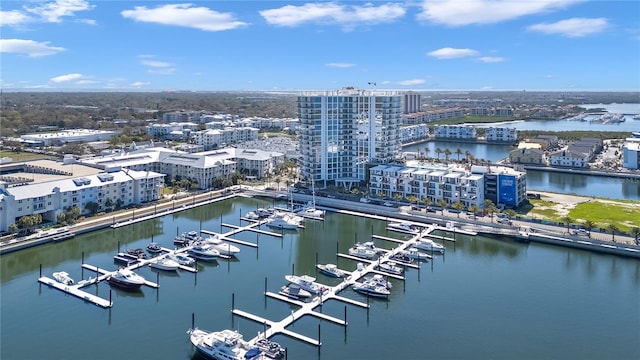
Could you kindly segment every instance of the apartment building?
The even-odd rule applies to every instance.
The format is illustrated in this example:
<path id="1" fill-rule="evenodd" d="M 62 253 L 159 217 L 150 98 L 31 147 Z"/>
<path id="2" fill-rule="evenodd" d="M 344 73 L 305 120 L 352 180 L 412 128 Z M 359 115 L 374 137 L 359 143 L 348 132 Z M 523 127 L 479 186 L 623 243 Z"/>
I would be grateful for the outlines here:
<path id="1" fill-rule="evenodd" d="M 516 128 L 491 127 L 486 128 L 485 137 L 487 142 L 498 142 L 513 143 L 517 142 L 518 138 L 518 133 Z"/>
<path id="2" fill-rule="evenodd" d="M 219 147 L 225 147 L 229 145 L 244 141 L 256 140 L 258 137 L 259 129 L 248 127 L 230 127 L 219 130 L 215 130 L 211 129 L 194 132 L 192 136 L 194 143 L 203 147 L 206 151 L 218 148 Z"/>
<path id="3" fill-rule="evenodd" d="M 448 139 L 475 140 L 477 136 L 475 127 L 467 125 L 436 125 L 434 131 L 435 138 Z"/>
<path id="4" fill-rule="evenodd" d="M 313 181 L 317 184 L 331 182 L 349 188 L 360 181 L 367 178 L 367 168 L 369 164 L 381 164 L 391 162 L 398 156 L 400 149 L 400 130 L 403 94 L 393 91 L 371 90 L 360 90 L 351 86 L 335 91 L 304 92 L 298 98 L 298 112 L 299 120 L 298 133 L 302 155 L 301 174 L 306 181 Z"/>

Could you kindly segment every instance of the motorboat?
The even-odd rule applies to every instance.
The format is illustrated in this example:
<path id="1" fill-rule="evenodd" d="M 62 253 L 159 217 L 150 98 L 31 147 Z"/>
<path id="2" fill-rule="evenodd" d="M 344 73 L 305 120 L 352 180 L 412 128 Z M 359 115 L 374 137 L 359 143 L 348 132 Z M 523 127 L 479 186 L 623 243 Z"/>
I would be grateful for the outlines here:
<path id="1" fill-rule="evenodd" d="M 296 229 L 300 226 L 304 219 L 303 217 L 290 213 L 286 212 L 278 211 L 268 218 L 267 223 L 269 227 L 281 229 Z"/>
<path id="2" fill-rule="evenodd" d="M 414 259 L 408 255 L 403 251 L 391 255 L 389 259 L 395 261 L 399 263 L 408 264 L 412 264 L 414 261 Z"/>
<path id="3" fill-rule="evenodd" d="M 211 261 L 215 260 L 220 256 L 220 252 L 211 245 L 203 243 L 196 243 L 187 251 L 193 257 L 197 259 L 207 261 Z"/>
<path id="4" fill-rule="evenodd" d="M 366 242 L 359 242 L 354 245 L 357 246 L 361 246 L 374 251 L 377 253 L 381 253 L 386 251 L 385 250 L 381 248 L 377 247 L 373 241 L 368 241 Z"/>
<path id="5" fill-rule="evenodd" d="M 379 271 L 390 273 L 390 274 L 401 275 L 404 273 L 404 268 L 400 266 L 398 266 L 395 262 L 391 261 L 386 261 L 386 262 L 379 263 L 377 267 Z"/>
<path id="6" fill-rule="evenodd" d="M 221 331 L 213 332 L 209 332 L 196 328 L 188 330 L 191 342 L 200 353 L 212 359 L 221 360 L 251 360 L 264 358 L 266 355 L 259 347 L 253 346 L 243 339 L 243 336 L 235 330 L 226 329 Z"/>
<path id="7" fill-rule="evenodd" d="M 301 209 L 297 211 L 296 212 L 297 215 L 308 218 L 317 219 L 323 219 L 325 214 L 324 210 L 317 209 L 315 206 L 310 203 L 309 203 Z"/>
<path id="8" fill-rule="evenodd" d="M 74 285 L 74 280 L 70 277 L 68 273 L 63 271 L 59 271 L 61 272 L 55 272 L 52 274 L 55 280 L 65 285 Z"/>
<path id="9" fill-rule="evenodd" d="M 141 287 L 145 283 L 145 279 L 141 276 L 130 270 L 124 268 L 120 268 L 111 274 L 107 279 L 110 284 L 121 288 L 128 289 L 137 289 Z"/>
<path id="10" fill-rule="evenodd" d="M 174 271 L 178 269 L 179 269 L 180 265 L 178 262 L 167 257 L 163 257 L 157 260 L 152 260 L 149 264 L 150 267 L 160 270 L 170 271 Z"/>
<path id="11" fill-rule="evenodd" d="M 417 233 L 418 229 L 414 226 L 409 223 L 405 222 L 392 222 L 387 225 L 387 227 L 391 230 L 410 233 Z"/>
<path id="12" fill-rule="evenodd" d="M 198 231 L 192 230 L 190 231 L 182 234 L 175 237 L 174 240 L 174 244 L 180 245 L 183 246 L 187 246 L 193 243 L 194 242 L 202 240 L 202 237 L 198 235 Z"/>
<path id="13" fill-rule="evenodd" d="M 162 252 L 162 247 L 157 243 L 153 241 L 149 243 L 146 248 L 148 252 L 153 253 L 158 253 Z"/>
<path id="14" fill-rule="evenodd" d="M 316 278 L 306 275 L 299 276 L 293 275 L 285 275 L 285 279 L 291 283 L 298 285 L 302 289 L 312 293 L 313 294 L 318 294 L 328 290 L 325 286 L 321 285 L 322 284 L 315 283 Z"/>
<path id="15" fill-rule="evenodd" d="M 432 256 L 426 253 L 422 252 L 417 249 L 413 247 L 410 248 L 404 251 L 404 255 L 405 254 L 415 260 L 427 260 L 432 258 Z"/>
<path id="16" fill-rule="evenodd" d="M 126 253 L 139 259 L 147 259 L 147 254 L 142 249 L 138 248 L 136 249 L 128 249 L 127 248 Z"/>
<path id="17" fill-rule="evenodd" d="M 388 281 L 380 274 L 376 274 L 371 277 L 365 278 L 365 281 L 374 283 L 375 284 L 379 286 L 382 286 L 388 289 L 392 289 L 392 283 Z"/>
<path id="18" fill-rule="evenodd" d="M 254 211 L 250 211 L 245 214 L 245 218 L 253 220 L 259 220 L 264 219 L 272 215 L 274 211 L 273 209 L 272 209 L 259 208 Z"/>
<path id="19" fill-rule="evenodd" d="M 344 271 L 340 269 L 334 264 L 317 264 L 316 267 L 324 274 L 329 276 L 338 278 L 343 277 L 347 275 L 347 272 Z"/>
<path id="20" fill-rule="evenodd" d="M 371 249 L 364 246 L 358 245 L 356 245 L 348 250 L 349 255 L 361 258 L 367 259 L 371 259 L 377 255 L 377 252 Z"/>
<path id="21" fill-rule="evenodd" d="M 216 250 L 223 256 L 234 256 L 240 252 L 240 248 L 237 247 L 228 242 L 223 241 L 218 235 L 214 235 L 216 236 L 211 236 L 205 239 L 204 243 L 211 246 L 212 248 Z"/>
<path id="22" fill-rule="evenodd" d="M 284 358 L 286 354 L 286 350 L 279 343 L 269 340 L 263 336 L 259 332 L 259 339 L 255 342 L 255 346 L 262 351 L 262 352 L 267 358 L 274 359 L 280 359 Z"/>
<path id="23" fill-rule="evenodd" d="M 193 266 L 195 262 L 195 259 L 185 254 L 181 253 L 172 252 L 167 255 L 167 258 L 172 260 L 176 262 L 180 265 L 187 266 Z"/>
<path id="24" fill-rule="evenodd" d="M 128 253 L 129 252 L 120 252 L 114 256 L 114 261 L 129 265 L 137 262 L 141 261 L 137 254 L 133 255 Z"/>
<path id="25" fill-rule="evenodd" d="M 390 295 L 390 291 L 386 287 L 378 285 L 372 282 L 365 281 L 363 282 L 357 282 L 353 284 L 353 289 L 358 292 L 371 296 L 378 297 L 387 297 Z"/>
<path id="26" fill-rule="evenodd" d="M 422 238 L 417 240 L 413 246 L 417 249 L 420 250 L 437 253 L 444 253 L 445 249 L 445 248 L 442 244 L 436 243 L 434 240 Z"/>
<path id="27" fill-rule="evenodd" d="M 298 299 L 308 298 L 312 296 L 311 292 L 308 291 L 303 289 L 302 289 L 299 285 L 291 283 L 293 284 L 286 285 L 280 288 L 279 294 L 289 297 L 289 298 Z"/>

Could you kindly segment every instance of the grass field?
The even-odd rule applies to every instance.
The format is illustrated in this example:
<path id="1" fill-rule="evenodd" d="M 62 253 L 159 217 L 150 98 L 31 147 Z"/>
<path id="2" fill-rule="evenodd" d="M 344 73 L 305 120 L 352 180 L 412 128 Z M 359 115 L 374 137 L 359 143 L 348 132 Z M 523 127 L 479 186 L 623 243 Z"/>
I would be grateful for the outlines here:
<path id="1" fill-rule="evenodd" d="M 56 157 L 47 155 L 24 152 L 0 151 L 0 158 L 7 157 L 11 158 L 13 162 L 19 162 L 35 160 L 46 159 L 52 159 Z"/>

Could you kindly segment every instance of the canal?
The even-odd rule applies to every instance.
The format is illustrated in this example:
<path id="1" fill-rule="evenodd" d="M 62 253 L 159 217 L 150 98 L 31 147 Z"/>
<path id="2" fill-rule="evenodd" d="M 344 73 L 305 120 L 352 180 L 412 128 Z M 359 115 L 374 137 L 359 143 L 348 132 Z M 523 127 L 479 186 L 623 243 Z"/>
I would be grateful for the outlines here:
<path id="1" fill-rule="evenodd" d="M 455 244 L 448 242 L 446 254 L 407 272 L 406 282 L 392 279 L 393 287 L 389 300 L 370 300 L 370 311 L 347 305 L 348 328 L 305 316 L 289 329 L 317 339 L 320 323 L 321 349 L 280 335 L 274 339 L 288 348 L 289 359 L 408 359 L 441 358 L 473 359 L 482 358 L 640 358 L 640 261 L 564 248 L 514 242 L 508 239 L 458 236 Z M 56 271 L 67 271 L 76 281 L 94 275 L 80 267 L 83 256 L 86 263 L 109 269 L 116 269 L 113 257 L 119 248 L 144 248 L 152 239 L 169 248 L 176 233 L 201 228 L 220 232 L 221 223 L 239 224 L 240 215 L 272 202 L 239 197 L 115 230 L 109 229 L 85 234 L 68 241 L 3 255 L 0 259 L 1 329 L 1 359 L 191 359 L 194 353 L 186 332 L 191 325 L 191 313 L 195 313 L 195 325 L 208 330 L 235 328 L 251 339 L 263 326 L 230 314 L 233 293 L 236 308 L 278 321 L 291 313 L 291 306 L 263 296 L 266 278 L 268 290 L 276 292 L 285 283 L 284 274 L 311 274 L 324 284 L 336 284 L 336 280 L 315 274 L 315 262 L 334 263 L 347 270 L 355 270 L 356 262 L 336 257 L 336 251 L 345 252 L 356 241 L 368 241 L 372 233 L 402 239 L 403 235 L 386 230 L 386 222 L 330 212 L 324 222 L 307 220 L 304 229 L 284 232 L 283 238 L 241 232 L 236 239 L 260 243 L 258 249 L 243 247 L 236 260 L 199 265 L 199 273 L 159 273 L 141 268 L 138 273 L 160 284 L 159 290 L 144 287 L 140 292 L 112 291 L 114 308 L 105 310 L 38 283 L 39 266 L 47 277 Z M 322 306 L 323 313 L 343 318 L 346 304 L 331 301 Z M 108 299 L 110 286 L 103 283 L 85 290 Z M 347 297 L 367 301 L 349 288 L 340 294 Z M 377 246 L 389 248 L 394 244 L 376 239 Z"/>

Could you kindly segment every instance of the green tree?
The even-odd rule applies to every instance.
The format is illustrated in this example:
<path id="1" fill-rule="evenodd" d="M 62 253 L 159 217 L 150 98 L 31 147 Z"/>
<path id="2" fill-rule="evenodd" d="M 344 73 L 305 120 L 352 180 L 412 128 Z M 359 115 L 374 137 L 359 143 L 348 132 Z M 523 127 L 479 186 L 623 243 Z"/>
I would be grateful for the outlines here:
<path id="1" fill-rule="evenodd" d="M 495 213 L 499 211 L 499 210 L 496 206 L 492 201 L 487 199 L 487 200 L 484 201 L 484 208 L 487 213 L 489 213 L 492 224 L 493 222 L 493 217 Z"/>
<path id="2" fill-rule="evenodd" d="M 114 204 L 112 199 L 111 198 L 107 198 L 105 202 L 105 206 L 107 210 L 111 211 L 113 208 Z"/>
<path id="3" fill-rule="evenodd" d="M 455 153 L 457 156 L 458 163 L 460 160 L 460 155 L 464 154 L 463 153 L 463 151 L 459 148 L 458 147 L 455 151 Z"/>
<path id="4" fill-rule="evenodd" d="M 460 215 L 460 212 L 464 210 L 465 209 L 465 205 L 460 201 L 457 201 L 452 204 L 452 208 L 458 210 L 457 216 L 459 219 Z"/>
<path id="5" fill-rule="evenodd" d="M 429 147 L 425 147 L 424 151 L 425 153 L 425 158 L 428 158 L 429 156 L 430 151 L 431 151 Z"/>
<path id="6" fill-rule="evenodd" d="M 76 222 L 80 216 L 81 212 L 81 210 L 78 206 L 74 205 L 67 209 L 66 214 L 66 218 L 67 222 L 72 224 Z"/>
<path id="7" fill-rule="evenodd" d="M 439 148 L 436 148 L 435 152 L 436 152 L 438 159 L 439 161 L 440 159 L 440 154 L 444 152 L 443 151 L 442 149 L 438 147 Z"/>
<path id="8" fill-rule="evenodd" d="M 452 153 L 448 148 L 444 150 L 445 159 L 445 163 L 448 164 L 449 158 L 449 157 Z"/>
<path id="9" fill-rule="evenodd" d="M 426 206 L 424 207 L 428 207 L 432 205 L 433 201 L 427 196 L 423 198 L 422 197 L 421 202 Z"/>
<path id="10" fill-rule="evenodd" d="M 85 209 L 91 214 L 89 215 L 94 215 L 99 211 L 100 207 L 100 206 L 98 203 L 94 202 L 87 202 L 85 205 Z"/>
<path id="11" fill-rule="evenodd" d="M 57 223 L 63 225 L 63 226 L 66 225 L 66 213 L 64 212 L 62 212 L 57 215 Z"/>
<path id="12" fill-rule="evenodd" d="M 508 209 L 502 212 L 510 219 L 512 219 L 516 217 L 517 216 L 517 212 L 515 210 L 511 209 Z"/>
<path id="13" fill-rule="evenodd" d="M 417 196 L 413 195 L 410 195 L 406 197 L 406 200 L 409 201 L 410 205 L 414 203 L 416 203 L 416 206 L 419 201 L 419 198 Z"/>
<path id="14" fill-rule="evenodd" d="M 403 198 L 402 194 L 398 193 L 397 193 L 393 195 L 393 198 L 396 202 L 397 203 Z"/>
<path id="15" fill-rule="evenodd" d="M 571 232 L 570 231 L 570 227 L 573 220 L 569 215 L 564 215 L 561 220 L 565 225 L 567 229 L 567 233 Z"/>
<path id="16" fill-rule="evenodd" d="M 473 219 L 476 220 L 476 213 L 477 213 L 482 210 L 477 204 L 472 204 L 469 208 L 469 212 L 470 210 L 473 214 Z"/>
<path id="17" fill-rule="evenodd" d="M 17 232 L 18 230 L 18 225 L 15 223 L 13 223 L 8 226 L 8 231 L 13 234 Z"/>
<path id="18" fill-rule="evenodd" d="M 444 211 L 445 209 L 448 205 L 447 201 L 443 199 L 439 199 L 437 202 L 437 204 L 441 209 L 441 215 L 444 215 Z"/>
<path id="19" fill-rule="evenodd" d="M 588 219 L 586 219 L 583 225 L 586 231 L 587 229 L 588 233 L 588 236 L 590 239 L 591 235 L 591 231 L 595 225 L 593 221 Z"/>

